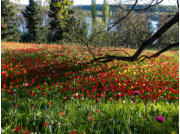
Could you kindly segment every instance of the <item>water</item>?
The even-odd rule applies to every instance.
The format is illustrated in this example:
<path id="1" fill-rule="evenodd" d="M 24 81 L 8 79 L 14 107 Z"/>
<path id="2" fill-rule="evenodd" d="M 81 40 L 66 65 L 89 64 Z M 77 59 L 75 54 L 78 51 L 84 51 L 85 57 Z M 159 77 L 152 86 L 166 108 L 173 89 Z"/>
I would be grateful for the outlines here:
<path id="1" fill-rule="evenodd" d="M 151 21 L 152 29 L 153 33 L 155 33 L 158 29 L 158 21 L 156 20 L 149 20 Z"/>
<path id="2" fill-rule="evenodd" d="M 151 19 L 150 21 L 152 28 L 151 26 L 152 30 L 151 28 L 152 33 L 155 33 L 158 29 L 158 20 Z M 88 34 L 90 34 L 92 30 L 92 18 L 90 17 L 86 17 L 85 20 L 88 25 Z M 114 20 L 110 20 L 110 23 L 114 22 L 112 21 Z M 101 19 L 101 18 L 100 17 L 100 19 Z M 114 28 L 114 30 L 115 30 L 115 29 Z"/>
<path id="3" fill-rule="evenodd" d="M 88 34 L 90 34 L 92 30 L 92 18 L 91 17 L 87 17 L 86 16 L 85 21 L 88 25 Z M 150 20 L 150 22 L 152 26 L 152 33 L 155 33 L 158 29 L 158 20 Z M 25 20 L 23 18 L 23 20 L 20 25 L 19 29 L 21 33 L 27 32 Z M 42 25 L 43 27 L 47 25 L 48 16 L 46 13 L 43 17 L 43 21 Z"/>

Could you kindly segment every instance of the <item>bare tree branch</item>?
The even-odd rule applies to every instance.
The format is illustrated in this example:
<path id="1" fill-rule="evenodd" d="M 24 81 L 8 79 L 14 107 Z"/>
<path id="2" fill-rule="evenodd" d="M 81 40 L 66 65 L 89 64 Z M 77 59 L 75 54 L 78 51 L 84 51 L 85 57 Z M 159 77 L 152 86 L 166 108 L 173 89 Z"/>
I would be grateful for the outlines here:
<path id="1" fill-rule="evenodd" d="M 133 4 L 131 8 L 127 13 L 127 14 L 122 17 L 115 22 L 113 22 L 113 25 L 108 28 L 107 31 L 111 30 L 111 29 L 124 19 L 131 13 L 136 5 L 137 5 L 138 1 L 139 0 L 136 0 L 134 4 Z"/>
<path id="2" fill-rule="evenodd" d="M 137 60 L 139 60 L 141 61 L 140 62 L 146 59 L 150 59 L 156 57 L 160 56 L 159 55 L 172 48 L 175 47 L 179 46 L 179 42 L 171 44 L 170 44 L 166 47 L 163 49 L 162 49 L 156 53 L 150 56 L 144 55 L 140 56 Z M 140 58 L 144 57 L 143 58 L 143 59 Z M 140 59 L 141 59 L 142 60 L 140 60 Z"/>

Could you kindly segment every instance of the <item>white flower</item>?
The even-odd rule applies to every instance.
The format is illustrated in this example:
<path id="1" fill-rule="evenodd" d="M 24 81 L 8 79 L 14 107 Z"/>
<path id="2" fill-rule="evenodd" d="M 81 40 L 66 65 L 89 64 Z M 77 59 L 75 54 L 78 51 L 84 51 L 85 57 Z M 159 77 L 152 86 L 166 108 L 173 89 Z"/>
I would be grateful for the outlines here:
<path id="1" fill-rule="evenodd" d="M 74 95 L 78 96 L 80 94 L 77 93 Z"/>

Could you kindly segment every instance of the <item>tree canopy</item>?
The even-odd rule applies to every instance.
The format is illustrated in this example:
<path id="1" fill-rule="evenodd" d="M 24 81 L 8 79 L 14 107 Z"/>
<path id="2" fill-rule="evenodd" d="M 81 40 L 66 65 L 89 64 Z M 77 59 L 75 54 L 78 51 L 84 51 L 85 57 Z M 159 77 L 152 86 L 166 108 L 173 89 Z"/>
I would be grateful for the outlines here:
<path id="1" fill-rule="evenodd" d="M 1 0 L 1 37 L 3 41 L 18 41 L 20 38 L 20 33 L 18 29 L 18 18 L 16 14 L 16 10 L 15 5 L 14 5 L 8 0 Z"/>

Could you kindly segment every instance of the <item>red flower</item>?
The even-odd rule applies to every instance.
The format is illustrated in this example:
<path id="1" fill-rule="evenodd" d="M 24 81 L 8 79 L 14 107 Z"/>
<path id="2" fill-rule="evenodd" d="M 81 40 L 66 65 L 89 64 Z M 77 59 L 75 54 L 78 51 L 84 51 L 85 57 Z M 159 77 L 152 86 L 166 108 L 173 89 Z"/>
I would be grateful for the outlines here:
<path id="1" fill-rule="evenodd" d="M 32 105 L 32 109 L 34 109 L 34 105 Z"/>
<path id="2" fill-rule="evenodd" d="M 72 134 L 77 134 L 77 131 L 76 130 L 72 130 L 71 133 Z"/>
<path id="3" fill-rule="evenodd" d="M 93 123 L 94 119 L 95 118 L 90 118 L 90 122 L 91 120 Z"/>
<path id="4" fill-rule="evenodd" d="M 17 131 L 15 132 L 18 132 L 22 130 L 22 128 L 23 127 L 19 126 L 13 130 Z"/>
<path id="5" fill-rule="evenodd" d="M 101 99 L 99 98 L 97 98 L 97 101 L 101 101 Z"/>
<path id="6" fill-rule="evenodd" d="M 49 107 L 53 106 L 52 105 L 52 103 L 50 102 L 48 102 Z"/>
<path id="7" fill-rule="evenodd" d="M 31 133 L 27 130 L 23 131 L 23 134 L 27 134 Z"/>
<path id="8" fill-rule="evenodd" d="M 59 113 L 61 116 L 64 116 L 65 114 L 66 113 L 63 112 Z"/>
<path id="9" fill-rule="evenodd" d="M 45 127 L 48 127 L 49 124 L 46 122 L 44 124 Z"/>
<path id="10" fill-rule="evenodd" d="M 99 109 L 96 109 L 96 112 L 99 112 Z"/>
<path id="11" fill-rule="evenodd" d="M 17 108 L 18 106 L 18 104 L 14 104 L 14 107 Z"/>

